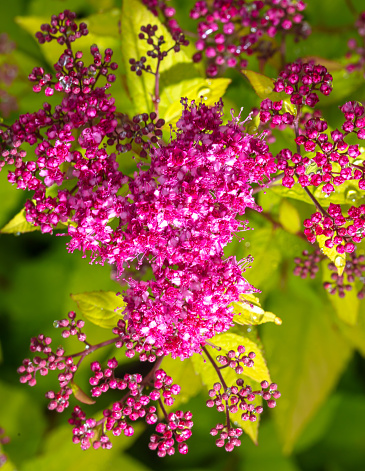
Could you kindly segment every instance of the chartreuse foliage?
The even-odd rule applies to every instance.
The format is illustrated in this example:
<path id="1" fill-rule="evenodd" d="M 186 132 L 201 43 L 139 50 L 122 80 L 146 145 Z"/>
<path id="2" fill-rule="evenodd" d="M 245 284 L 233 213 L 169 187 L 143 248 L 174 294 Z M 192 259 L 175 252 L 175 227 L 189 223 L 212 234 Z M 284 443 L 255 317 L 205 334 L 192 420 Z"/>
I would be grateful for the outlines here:
<path id="1" fill-rule="evenodd" d="M 108 291 L 97 291 L 99 292 L 94 292 L 75 294 L 71 295 L 72 299 L 76 302 L 79 309 L 85 319 L 103 328 L 109 329 L 113 328 L 122 317 L 123 306 L 123 302 L 114 292 Z"/>
<path id="2" fill-rule="evenodd" d="M 301 222 L 312 212 L 312 200 L 299 184 L 287 189 L 278 182 L 260 196 L 260 203 L 265 197 L 264 213 L 270 213 L 270 218 L 246 213 L 253 231 L 244 232 L 244 241 L 234 240 L 226 250 L 226 256 L 233 255 L 240 259 L 252 253 L 254 260 L 244 276 L 261 291 L 261 305 L 256 295 L 247 295 L 241 302 L 233 304 L 234 320 L 241 330 L 216 336 L 211 342 L 225 352 L 241 345 L 256 353 L 254 368 L 245 368 L 241 378 L 254 389 L 259 389 L 259 382 L 271 377 L 278 383 L 282 396 L 277 407 L 268 419 L 254 422 L 242 421 L 238 413 L 233 418 L 258 447 L 246 440 L 236 455 L 237 469 L 261 469 L 269 464 L 271 471 L 294 471 L 324 468 L 337 471 L 351 471 L 359 468 L 364 460 L 364 393 L 359 372 L 363 367 L 365 354 L 365 307 L 352 290 L 344 298 L 324 293 L 320 283 L 331 279 L 327 259 L 321 262 L 321 275 L 311 283 L 292 277 L 293 258 L 309 246 L 297 235 L 302 229 Z M 142 455 L 143 429 L 136 427 L 134 438 L 117 437 L 108 453 L 81 450 L 70 442 L 69 426 L 44 412 L 44 398 L 33 390 L 26 390 L 14 384 L 14 372 L 24 356 L 23 344 L 72 306 L 91 324 L 92 337 L 97 338 L 99 327 L 110 330 L 123 315 L 123 300 L 115 294 L 120 288 L 110 280 L 108 267 L 91 267 L 64 251 L 62 238 L 51 239 L 38 233 L 25 235 L 25 243 L 8 235 L 36 231 L 35 227 L 26 221 L 19 194 L 6 182 L 4 169 L 1 174 L 1 219 L 0 258 L 0 286 L 3 302 L 1 337 L 4 354 L 3 374 L 0 386 L 0 424 L 11 438 L 11 443 L 2 447 L 10 458 L 1 469 L 62 471 L 79 469 L 98 470 L 110 467 L 139 471 L 161 468 L 162 464 Z M 94 42 L 102 49 L 111 47 L 114 51 L 113 60 L 120 63 L 115 94 L 118 107 L 132 115 L 153 110 L 154 76 L 145 73 L 139 78 L 130 70 L 129 59 L 146 55 L 146 42 L 136 39 L 141 27 L 147 23 L 156 24 L 166 40 L 166 50 L 174 44 L 164 25 L 137 0 L 120 2 L 106 0 L 102 2 L 79 0 L 73 5 L 90 15 L 85 19 L 91 33 L 77 45 L 88 58 L 90 44 Z M 338 8 L 329 0 L 308 5 L 308 18 L 319 34 L 288 49 L 289 55 L 328 55 L 332 62 L 318 58 L 331 72 L 334 78 L 334 92 L 323 101 L 325 115 L 334 120 L 333 129 L 338 125 L 337 106 L 348 100 L 364 101 L 364 84 L 362 74 L 348 74 L 342 67 L 351 20 L 344 3 Z M 211 105 L 230 91 L 231 78 L 205 78 L 200 67 L 193 64 L 187 52 L 167 56 L 161 67 L 159 115 L 169 124 L 175 125 L 181 113 L 180 99 L 184 96 Z M 183 388 L 171 410 L 182 407 L 200 393 L 203 402 L 208 398 L 207 389 L 218 380 L 216 372 L 203 355 L 196 354 L 185 362 L 167 357 L 161 366 Z M 9 11 L 19 16 L 15 22 L 32 36 L 49 17 L 42 11 L 51 7 L 43 0 L 34 0 L 26 3 L 15 0 L 9 4 Z M 273 93 L 273 79 L 278 73 L 268 68 L 265 75 L 254 70 L 243 70 L 258 104 L 263 99 L 284 100 L 284 111 L 295 113 L 287 95 Z M 350 206 L 364 204 L 364 193 L 352 182 L 344 182 L 327 198 L 320 186 L 312 191 L 319 203 L 325 207 L 332 203 Z M 20 43 L 13 59 L 25 74 L 14 89 L 22 112 L 32 111 L 37 101 L 24 84 L 26 70 L 38 64 L 25 52 L 31 45 Z M 233 465 L 221 462 L 217 451 L 210 448 L 203 457 L 193 449 L 189 469 L 224 469 Z M 53 41 L 40 49 L 46 68 L 53 65 L 64 48 Z M 324 246 L 324 242 L 320 235 L 317 240 L 325 255 L 334 262 L 341 276 L 347 258 Z M 88 397 L 89 386 L 86 372 L 79 385 L 73 384 L 76 398 L 91 407 L 93 400 Z M 288 146 L 288 134 L 275 131 L 277 150 Z M 234 384 L 237 376 L 231 368 L 221 369 L 226 384 Z M 250 337 L 252 326 L 258 324 L 264 349 Z M 245 104 L 246 94 L 238 91 L 234 99 L 238 109 Z M 208 350 L 214 359 L 220 352 L 208 345 Z M 344 374 L 339 393 L 330 396 Z M 55 388 L 51 378 L 44 377 L 48 389 Z M 14 27 L 9 19 L 9 31 L 15 41 Z M 250 131 L 256 131 L 260 120 L 256 118 Z M 181 16 L 181 25 L 189 27 L 189 20 Z M 174 469 L 183 469 L 174 456 Z M 350 362 L 355 350 L 356 362 Z M 68 1 L 57 7 L 63 10 Z M 337 35 L 327 37 L 333 29 Z"/>

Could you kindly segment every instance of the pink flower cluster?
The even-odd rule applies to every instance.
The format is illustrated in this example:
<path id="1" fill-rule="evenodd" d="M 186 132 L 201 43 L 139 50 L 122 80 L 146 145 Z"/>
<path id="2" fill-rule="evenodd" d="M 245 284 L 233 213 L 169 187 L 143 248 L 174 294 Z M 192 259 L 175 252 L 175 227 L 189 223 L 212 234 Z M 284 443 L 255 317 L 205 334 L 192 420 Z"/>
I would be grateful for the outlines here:
<path id="1" fill-rule="evenodd" d="M 244 214 L 246 206 L 257 209 L 251 194 L 251 183 L 260 181 L 274 171 L 272 155 L 267 152 L 267 145 L 258 138 L 244 134 L 237 119 L 222 126 L 222 103 L 210 109 L 203 104 L 195 105 L 183 100 L 183 114 L 177 125 L 176 137 L 165 146 L 158 148 L 152 157 L 150 169 L 141 172 L 130 184 L 130 198 L 134 201 L 137 218 L 127 229 L 125 238 L 119 247 L 126 246 L 125 252 L 141 258 L 150 256 L 155 280 L 147 282 L 129 280 L 130 286 L 125 297 L 129 328 L 155 346 L 174 356 L 187 357 L 200 350 L 206 339 L 229 328 L 232 321 L 232 312 L 227 306 L 242 293 L 254 289 L 242 278 L 242 269 L 233 257 L 223 258 L 223 247 L 232 240 L 233 233 L 245 229 L 245 223 L 236 220 L 236 214 Z"/>
<path id="2" fill-rule="evenodd" d="M 216 76 L 221 68 L 239 66 L 243 68 L 247 66 L 246 57 L 256 53 L 261 60 L 268 60 L 276 51 L 271 41 L 264 40 L 272 38 L 278 34 L 284 35 L 292 33 L 297 41 L 301 37 L 306 38 L 310 33 L 310 28 L 303 20 L 302 11 L 307 7 L 303 1 L 283 0 L 261 0 L 249 2 L 242 0 L 214 0 L 211 5 L 204 1 L 198 1 L 190 12 L 191 18 L 199 20 L 198 27 L 199 39 L 195 45 L 198 51 L 192 59 L 196 62 L 202 61 L 203 52 L 208 59 L 207 75 Z"/>

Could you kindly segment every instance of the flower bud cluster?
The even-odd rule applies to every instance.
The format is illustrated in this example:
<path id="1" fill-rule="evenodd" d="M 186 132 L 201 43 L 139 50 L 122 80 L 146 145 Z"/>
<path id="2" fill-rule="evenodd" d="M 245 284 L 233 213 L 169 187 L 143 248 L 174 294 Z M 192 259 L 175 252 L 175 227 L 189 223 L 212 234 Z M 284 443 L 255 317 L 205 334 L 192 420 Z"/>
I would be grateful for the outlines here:
<path id="1" fill-rule="evenodd" d="M 79 366 L 74 363 L 74 356 L 66 356 L 64 348 L 60 346 L 53 351 L 51 347 L 52 339 L 41 334 L 31 339 L 30 351 L 36 355 L 33 360 L 27 359 L 23 360 L 22 365 L 17 369 L 18 373 L 22 375 L 20 378 L 20 383 L 26 383 L 30 386 L 35 386 L 37 382 L 36 375 L 38 373 L 42 376 L 47 375 L 49 371 L 60 371 L 58 378 L 60 388 L 59 392 L 50 391 L 46 393 L 46 398 L 51 399 L 47 407 L 51 410 L 55 410 L 62 413 L 69 405 L 69 399 L 73 392 L 70 385 Z M 85 324 L 83 320 L 75 320 L 76 316 L 75 312 L 71 311 L 68 315 L 69 319 L 64 319 L 54 322 L 54 327 L 65 328 L 62 332 L 62 337 L 76 336 L 80 342 L 85 343 L 86 352 L 90 346 L 86 341 L 86 335 L 82 330 Z M 39 355 L 41 352 L 44 356 Z"/>
<path id="2" fill-rule="evenodd" d="M 75 20 L 76 18 L 76 13 L 66 10 L 58 15 L 52 15 L 50 23 L 41 24 L 41 31 L 37 32 L 35 36 L 40 44 L 54 40 L 56 40 L 61 45 L 68 45 L 78 39 L 88 34 L 87 24 L 83 23 L 77 24 Z"/>
<path id="3" fill-rule="evenodd" d="M 365 295 L 365 264 L 363 263 L 365 260 L 365 255 L 357 255 L 356 252 L 352 252 L 346 262 L 345 268 L 343 274 L 339 276 L 337 268 L 334 263 L 329 263 L 328 268 L 333 272 L 331 275 L 331 281 L 326 281 L 322 284 L 328 292 L 333 295 L 337 294 L 341 298 L 345 297 L 346 293 L 353 290 L 354 286 L 356 289 L 355 281 L 358 280 L 361 287 L 357 293 L 357 297 L 360 299 L 364 299 Z"/>
<path id="4" fill-rule="evenodd" d="M 325 257 L 317 247 L 311 254 L 308 250 L 304 250 L 302 253 L 303 258 L 299 257 L 295 257 L 294 261 L 296 265 L 293 272 L 294 276 L 299 276 L 304 280 L 308 275 L 311 279 L 315 278 L 319 270 L 319 264 Z"/>
<path id="5" fill-rule="evenodd" d="M 312 108 L 319 102 L 318 91 L 325 95 L 329 95 L 332 90 L 332 77 L 324 66 L 320 65 L 315 65 L 314 61 L 304 62 L 298 60 L 285 66 L 284 70 L 279 73 L 279 77 L 274 83 L 274 87 L 273 92 L 284 93 L 290 97 L 290 103 L 299 107 L 306 105 Z M 291 125 L 294 120 L 294 115 L 288 111 L 280 112 L 286 108 L 283 104 L 283 100 L 274 102 L 267 98 L 262 101 L 260 107 L 260 120 L 263 124 L 271 120 L 274 126 L 285 125 Z"/>
<path id="6" fill-rule="evenodd" d="M 234 428 L 226 425 L 219 423 L 209 431 L 212 436 L 220 436 L 216 440 L 216 447 L 223 447 L 224 445 L 226 451 L 229 452 L 233 451 L 234 447 L 239 447 L 241 444 L 241 440 L 238 438 L 243 434 L 243 430 L 240 428 Z"/>
<path id="7" fill-rule="evenodd" d="M 245 350 L 244 346 L 241 345 L 237 347 L 237 351 L 231 350 L 225 355 L 219 355 L 216 359 L 221 366 L 220 368 L 229 367 L 235 370 L 236 374 L 242 374 L 243 370 L 243 365 L 247 367 L 253 367 L 254 363 L 253 359 L 255 358 L 256 354 L 253 352 L 249 352 L 247 356 L 244 354 Z"/>
<path id="8" fill-rule="evenodd" d="M 110 388 L 125 391 L 123 398 L 119 401 L 113 403 L 112 408 L 103 410 L 103 418 L 98 421 L 92 418 L 87 419 L 85 414 L 80 407 L 76 406 L 69 422 L 73 427 L 73 443 L 80 443 L 81 449 L 88 449 L 92 444 L 94 448 L 111 448 L 112 445 L 106 433 L 111 432 L 113 436 L 119 436 L 122 432 L 126 436 L 132 436 L 134 432 L 133 423 L 142 418 L 150 425 L 156 424 L 156 432 L 162 436 L 153 434 L 150 439 L 149 449 L 157 450 L 158 456 L 172 455 L 175 451 L 174 442 L 178 443 L 179 452 L 185 454 L 188 450 L 185 441 L 191 436 L 192 414 L 188 412 L 177 411 L 167 415 L 164 408 L 163 403 L 170 406 L 174 403 L 172 396 L 180 393 L 180 386 L 173 383 L 172 379 L 162 368 L 155 371 L 151 380 L 151 372 L 144 378 L 139 374 L 126 374 L 121 378 L 114 377 L 115 370 L 118 365 L 117 360 L 113 358 L 108 361 L 108 367 L 103 371 L 98 361 L 90 364 L 94 376 L 89 379 L 92 385 L 98 384 L 92 390 L 92 394 L 95 398 Z M 156 406 L 151 403 L 157 401 L 164 413 L 167 424 L 159 423 Z M 146 386 L 153 388 L 149 393 L 143 393 Z M 100 430 L 104 430 L 100 437 Z"/>
<path id="9" fill-rule="evenodd" d="M 335 129 L 329 133 L 327 121 L 316 115 L 304 122 L 304 129 L 299 131 L 298 135 L 295 139 L 299 152 L 295 153 L 288 149 L 282 149 L 277 156 L 277 168 L 284 171 L 285 175 L 282 181 L 283 185 L 290 188 L 295 184 L 294 176 L 303 188 L 309 186 L 321 186 L 322 192 L 328 195 L 335 191 L 335 187 L 340 185 L 349 180 L 358 180 L 359 189 L 365 189 L 365 175 L 363 161 L 359 159 L 361 152 L 358 144 L 349 144 L 345 142 L 345 137 L 355 134 L 358 139 L 365 139 L 365 111 L 363 106 L 355 102 L 347 102 L 340 108 L 344 115 L 345 120 L 341 130 Z M 299 154 L 301 146 L 306 156 Z M 308 153 L 313 153 L 313 157 Z"/>
<path id="10" fill-rule="evenodd" d="M 117 152 L 124 153 L 132 150 L 132 144 L 135 143 L 138 147 L 140 149 L 138 153 L 141 158 L 147 158 L 148 155 L 154 152 L 153 144 L 155 144 L 162 138 L 162 131 L 161 129 L 166 122 L 162 119 L 157 119 L 157 115 L 154 111 L 149 114 L 145 113 L 136 115 L 130 120 L 127 115 L 124 115 L 124 122 L 119 124 L 116 130 L 116 137 L 109 137 L 107 144 L 111 146 L 117 142 L 116 147 Z"/>
<path id="11" fill-rule="evenodd" d="M 303 1 L 281 0 L 263 0 L 250 2 L 242 0 L 215 0 L 210 4 L 204 1 L 198 1 L 190 12 L 190 17 L 199 21 L 198 26 L 199 39 L 195 45 L 198 52 L 192 57 L 195 62 L 201 61 L 204 53 L 208 60 L 207 75 L 216 76 L 222 68 L 239 66 L 244 69 L 247 65 L 246 57 L 256 53 L 260 60 L 268 60 L 276 51 L 272 39 L 278 34 L 282 35 L 293 34 L 296 40 L 307 37 L 310 33 L 309 27 L 303 20 L 302 11 L 307 7 Z"/>
<path id="12" fill-rule="evenodd" d="M 239 345 L 236 350 L 229 350 L 226 355 L 218 355 L 216 359 L 221 366 L 218 366 L 212 358 L 207 350 L 204 350 L 209 360 L 219 376 L 220 382 L 214 383 L 212 389 L 208 390 L 209 398 L 206 403 L 207 407 L 211 408 L 215 407 L 218 412 L 225 413 L 226 419 L 226 425 L 218 424 L 210 432 L 213 437 L 219 435 L 215 443 L 219 447 L 225 447 L 226 451 L 232 451 L 235 446 L 240 446 L 242 442 L 238 439 L 243 432 L 241 428 L 233 428 L 230 420 L 234 421 L 230 414 L 241 414 L 241 420 L 255 422 L 257 419 L 257 414 L 263 413 L 263 407 L 259 404 L 253 403 L 258 395 L 266 400 L 269 407 L 272 408 L 276 406 L 275 400 L 281 396 L 275 383 L 270 383 L 265 380 L 261 382 L 261 391 L 253 391 L 249 384 L 245 384 L 243 378 L 238 378 L 235 385 L 228 387 L 221 372 L 225 368 L 230 367 L 240 376 L 243 372 L 243 365 L 250 368 L 254 366 L 254 359 L 256 355 L 253 351 L 244 356 L 245 346 Z"/>
<path id="13" fill-rule="evenodd" d="M 345 56 L 352 59 L 352 55 L 355 54 L 357 57 L 357 62 L 352 62 L 346 66 L 347 71 L 351 73 L 355 71 L 364 71 L 365 61 L 365 12 L 361 12 L 358 18 L 355 23 L 355 26 L 360 37 L 358 42 L 356 39 L 352 38 L 347 43 L 349 50 Z"/>
<path id="14" fill-rule="evenodd" d="M 277 388 L 277 384 L 266 381 L 261 382 L 261 391 L 253 391 L 250 385 L 245 386 L 243 378 L 236 379 L 236 385 L 229 387 L 223 386 L 218 382 L 213 385 L 213 388 L 209 390 L 209 395 L 210 399 L 206 402 L 208 407 L 215 407 L 220 412 L 224 412 L 229 419 L 230 414 L 242 413 L 241 420 L 255 422 L 257 419 L 257 414 L 263 413 L 263 407 L 254 403 L 256 396 L 262 397 L 267 403 L 268 407 L 272 408 L 276 406 L 276 401 L 281 395 Z M 226 425 L 219 424 L 210 431 L 211 436 L 219 436 L 216 441 L 216 444 L 219 448 L 225 446 L 226 451 L 232 451 L 235 446 L 240 446 L 241 444 L 239 437 L 242 433 L 242 428 L 232 428 L 228 420 Z M 224 442 L 228 439 L 227 443 Z"/>
<path id="15" fill-rule="evenodd" d="M 305 228 L 304 233 L 310 243 L 315 243 L 317 235 L 323 235 L 326 237 L 325 246 L 328 248 L 336 247 L 337 252 L 341 254 L 354 252 L 355 248 L 355 243 L 359 243 L 365 236 L 365 204 L 358 207 L 351 206 L 347 212 L 347 216 L 343 216 L 341 205 L 331 203 L 325 215 L 318 211 L 312 215 L 310 219 L 306 219 L 303 223 Z"/>
<path id="16" fill-rule="evenodd" d="M 162 20 L 164 24 L 168 29 L 171 33 L 174 38 L 174 34 L 180 34 L 182 31 L 175 18 L 173 18 L 176 12 L 174 8 L 170 6 L 163 0 L 142 0 L 143 4 L 157 17 L 159 16 L 159 12 L 162 16 Z"/>
<path id="17" fill-rule="evenodd" d="M 149 449 L 153 450 L 157 450 L 157 454 L 159 457 L 163 457 L 167 455 L 172 456 L 175 452 L 175 441 L 177 442 L 177 446 L 179 453 L 184 454 L 188 453 L 188 447 L 185 442 L 190 438 L 192 434 L 191 429 L 193 424 L 191 411 L 185 412 L 178 410 L 167 415 L 167 424 L 163 423 L 156 424 L 156 433 L 151 435 L 149 445 Z"/>
<path id="18" fill-rule="evenodd" d="M 365 255 L 358 255 L 355 249 L 353 252 L 348 254 L 344 270 L 342 275 L 338 275 L 338 269 L 332 261 L 328 265 L 328 269 L 333 272 L 330 277 L 331 281 L 324 281 L 323 288 L 333 295 L 337 295 L 342 298 L 345 297 L 346 293 L 361 286 L 357 293 L 357 297 L 362 300 L 365 296 L 365 263 Z M 310 278 L 315 278 L 319 270 L 319 263 L 327 258 L 318 247 L 311 253 L 306 250 L 302 252 L 303 258 L 297 257 L 294 260 L 296 265 L 293 274 L 305 279 L 309 274 Z"/>
<path id="19" fill-rule="evenodd" d="M 157 25 L 148 24 L 147 26 L 141 26 L 141 32 L 138 37 L 141 40 L 146 40 L 148 45 L 152 48 L 147 52 L 147 56 L 153 59 L 157 59 L 158 64 L 165 59 L 170 51 L 179 52 L 181 46 L 186 46 L 190 43 L 181 32 L 174 32 L 173 37 L 175 44 L 170 49 L 163 51 L 161 46 L 166 43 L 163 35 L 159 36 L 156 35 Z M 132 58 L 129 60 L 131 71 L 136 72 L 137 76 L 141 76 L 143 71 L 154 74 L 158 73 L 152 70 L 151 65 L 147 64 L 147 58 L 143 56 L 138 60 Z M 160 65 L 157 65 L 157 70 Z"/>

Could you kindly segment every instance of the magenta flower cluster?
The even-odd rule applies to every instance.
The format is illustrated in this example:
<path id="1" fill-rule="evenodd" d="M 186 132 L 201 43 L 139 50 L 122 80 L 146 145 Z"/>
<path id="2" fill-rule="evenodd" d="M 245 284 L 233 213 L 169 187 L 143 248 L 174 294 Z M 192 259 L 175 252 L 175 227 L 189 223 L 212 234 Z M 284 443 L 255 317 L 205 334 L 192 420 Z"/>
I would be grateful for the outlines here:
<path id="1" fill-rule="evenodd" d="M 215 0 L 209 4 L 204 1 L 198 1 L 190 12 L 191 19 L 199 20 L 198 31 L 199 38 L 195 45 L 198 52 L 192 57 L 195 62 L 201 61 L 204 54 L 208 60 L 207 75 L 216 76 L 220 70 L 229 67 L 236 67 L 245 68 L 247 64 L 247 57 L 256 53 L 259 60 L 267 60 L 277 51 L 270 39 L 279 34 L 284 35 L 293 34 L 296 40 L 307 37 L 310 33 L 310 29 L 307 23 L 303 21 L 302 11 L 307 7 L 303 1 L 281 0 L 261 0 L 249 2 L 242 0 Z"/>

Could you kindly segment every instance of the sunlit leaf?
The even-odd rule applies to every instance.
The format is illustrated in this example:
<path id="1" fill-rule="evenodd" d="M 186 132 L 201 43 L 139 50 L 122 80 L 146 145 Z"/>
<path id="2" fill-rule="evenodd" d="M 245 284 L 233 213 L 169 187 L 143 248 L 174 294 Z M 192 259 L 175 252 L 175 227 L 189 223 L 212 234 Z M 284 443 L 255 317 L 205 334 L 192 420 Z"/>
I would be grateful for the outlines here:
<path id="1" fill-rule="evenodd" d="M 273 92 L 274 84 L 274 80 L 262 74 L 255 72 L 251 70 L 242 70 L 242 74 L 244 74 L 247 78 L 251 84 L 256 94 L 262 99 L 266 98 Z"/>
<path id="2" fill-rule="evenodd" d="M 351 326 L 355 326 L 357 323 L 360 306 L 360 301 L 357 296 L 356 289 L 354 285 L 351 291 L 345 291 L 345 297 L 340 297 L 337 293 L 333 295 L 326 291 L 329 299 L 335 310 L 338 316 L 342 321 Z M 328 269 L 328 262 L 324 261 L 322 264 L 322 278 L 323 282 L 331 281 L 331 277 L 332 271 Z M 344 284 L 347 285 L 347 276 L 345 273 L 344 278 Z M 344 273 L 343 272 L 343 268 L 342 269 L 340 274 Z M 340 269 L 337 270 L 340 272 Z"/>
<path id="3" fill-rule="evenodd" d="M 170 355 L 163 358 L 162 367 L 167 374 L 173 378 L 173 382 L 180 385 L 181 391 L 175 398 L 174 405 L 171 407 L 174 409 L 178 408 L 182 404 L 186 403 L 190 398 L 196 396 L 201 391 L 202 387 L 201 379 L 200 378 L 194 369 L 191 359 L 186 359 L 182 361 L 178 358 L 173 360 Z"/>
<path id="4" fill-rule="evenodd" d="M 356 324 L 350 326 L 348 322 L 341 321 L 339 317 L 337 320 L 337 325 L 341 332 L 345 337 L 348 342 L 365 358 L 365 306 L 363 302 L 360 302 L 359 310 Z"/>
<path id="5" fill-rule="evenodd" d="M 240 302 L 235 302 L 230 305 L 233 307 L 234 316 L 233 319 L 235 323 L 243 325 L 257 325 L 262 324 L 268 322 L 273 322 L 278 325 L 282 323 L 281 319 L 274 314 L 266 311 L 261 308 L 258 298 L 252 295 L 241 295 L 245 299 Z"/>
<path id="6" fill-rule="evenodd" d="M 71 387 L 74 395 L 76 399 L 82 403 L 87 404 L 94 404 L 95 402 L 95 400 L 94 400 L 87 395 L 74 381 L 71 381 Z"/>
<path id="7" fill-rule="evenodd" d="M 326 236 L 322 235 L 317 235 L 317 241 L 320 249 L 322 253 L 328 257 L 335 265 L 338 271 L 338 275 L 342 275 L 345 268 L 346 262 L 346 253 L 340 254 L 337 252 L 336 247 L 330 248 L 326 247 L 325 244 L 326 240 L 327 240 Z"/>
<path id="8" fill-rule="evenodd" d="M 121 312 L 123 311 L 124 303 L 114 292 L 108 291 L 97 291 L 95 292 L 89 292 L 77 294 L 71 294 L 72 299 L 76 302 L 83 316 L 91 322 L 101 327 L 109 329 L 113 327 L 117 324 L 118 320 L 122 318 Z"/>
<path id="9" fill-rule="evenodd" d="M 290 202 L 285 199 L 284 198 L 281 202 L 279 210 L 279 220 L 284 229 L 290 233 L 294 234 L 300 231 L 301 227 L 301 219 L 298 211 Z"/>
<path id="10" fill-rule="evenodd" d="M 35 226 L 29 223 L 26 219 L 25 212 L 25 207 L 20 212 L 9 221 L 0 231 L 0 233 L 13 234 L 18 235 L 22 233 L 31 232 L 41 229 L 39 226 Z"/>

